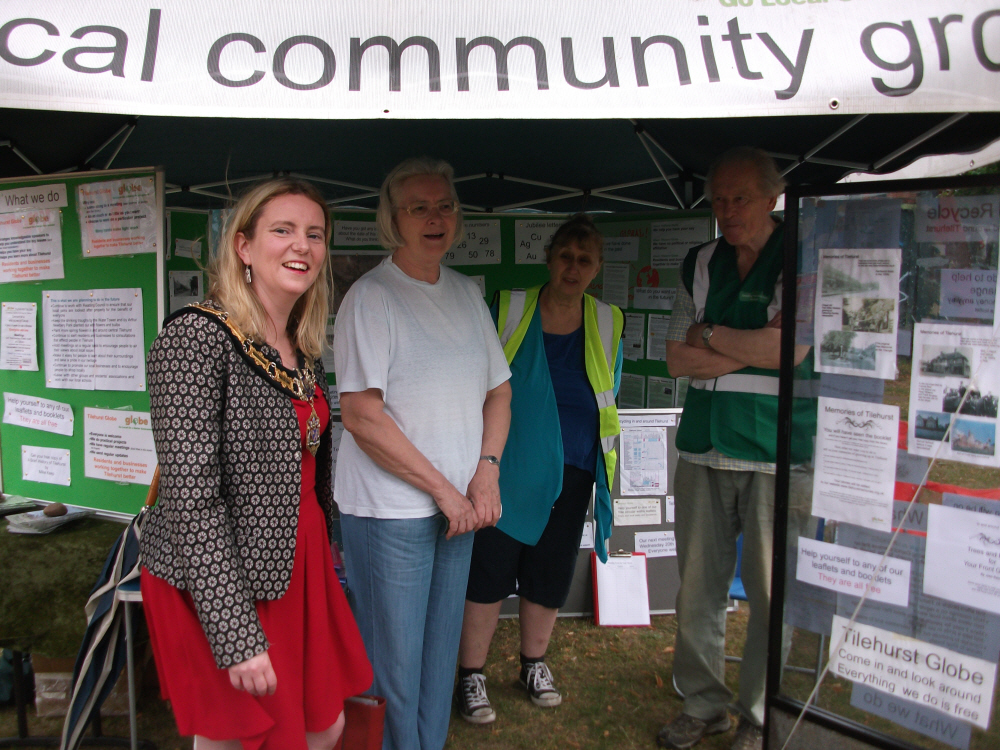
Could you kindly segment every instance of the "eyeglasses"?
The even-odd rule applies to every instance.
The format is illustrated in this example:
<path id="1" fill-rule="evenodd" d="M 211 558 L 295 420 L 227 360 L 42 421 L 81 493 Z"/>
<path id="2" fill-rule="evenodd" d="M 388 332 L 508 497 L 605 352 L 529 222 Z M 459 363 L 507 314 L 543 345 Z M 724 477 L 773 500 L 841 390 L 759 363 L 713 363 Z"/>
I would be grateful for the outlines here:
<path id="1" fill-rule="evenodd" d="M 457 201 L 451 200 L 444 200 L 435 204 L 431 204 L 426 202 L 415 202 L 399 209 L 406 211 L 412 217 L 420 219 L 427 218 L 434 209 L 443 217 L 448 217 L 453 215 L 458 211 L 460 206 Z"/>

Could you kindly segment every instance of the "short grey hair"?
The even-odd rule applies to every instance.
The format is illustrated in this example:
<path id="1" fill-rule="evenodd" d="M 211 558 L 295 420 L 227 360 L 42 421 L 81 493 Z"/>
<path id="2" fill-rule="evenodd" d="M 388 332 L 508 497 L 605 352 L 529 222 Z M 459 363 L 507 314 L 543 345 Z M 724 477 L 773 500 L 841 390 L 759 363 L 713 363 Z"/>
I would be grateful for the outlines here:
<path id="1" fill-rule="evenodd" d="M 429 157 L 416 157 L 405 160 L 395 167 L 386 177 L 380 189 L 379 202 L 376 213 L 376 220 L 379 243 L 386 249 L 392 251 L 406 244 L 399 233 L 394 220 L 395 211 L 400 207 L 396 201 L 400 185 L 406 180 L 412 177 L 429 175 L 443 177 L 447 182 L 451 196 L 459 205 L 456 215 L 456 224 L 455 241 L 463 236 L 463 218 L 459 200 L 454 185 L 454 169 L 445 161 Z"/>
<path id="2" fill-rule="evenodd" d="M 758 184 L 762 192 L 768 197 L 778 197 L 785 189 L 787 182 L 781 175 L 773 158 L 762 149 L 746 146 L 739 146 L 726 151 L 714 161 L 710 167 L 706 176 L 704 192 L 707 199 L 712 200 L 712 184 L 715 176 L 721 168 L 736 164 L 748 164 L 754 167 L 758 177 Z"/>

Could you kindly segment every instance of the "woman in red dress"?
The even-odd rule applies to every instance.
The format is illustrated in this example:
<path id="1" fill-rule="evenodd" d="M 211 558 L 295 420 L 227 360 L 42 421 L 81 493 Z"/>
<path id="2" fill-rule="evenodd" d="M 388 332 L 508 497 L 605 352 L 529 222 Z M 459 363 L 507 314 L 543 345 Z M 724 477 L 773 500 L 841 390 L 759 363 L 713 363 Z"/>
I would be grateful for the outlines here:
<path id="1" fill-rule="evenodd" d="M 334 747 L 343 729 L 343 700 L 370 687 L 373 675 L 356 625 L 334 571 L 329 539 L 333 510 L 331 483 L 332 449 L 326 378 L 321 359 L 331 286 L 327 246 L 331 224 L 322 194 L 306 182 L 279 178 L 254 186 L 234 207 L 209 270 L 209 299 L 203 304 L 189 306 L 168 318 L 148 357 L 148 373 L 153 429 L 161 471 L 159 501 L 144 525 L 140 546 L 144 566 L 141 586 L 163 696 L 171 702 L 180 734 L 195 737 L 195 750 L 320 750 Z"/>

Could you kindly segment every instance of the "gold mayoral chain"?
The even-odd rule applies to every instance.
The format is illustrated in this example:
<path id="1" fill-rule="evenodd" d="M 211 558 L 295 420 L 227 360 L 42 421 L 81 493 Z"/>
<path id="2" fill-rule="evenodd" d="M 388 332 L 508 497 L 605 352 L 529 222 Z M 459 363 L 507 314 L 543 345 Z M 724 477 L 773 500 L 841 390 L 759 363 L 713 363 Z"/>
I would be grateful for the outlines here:
<path id="1" fill-rule="evenodd" d="M 227 312 L 218 310 L 203 304 L 193 304 L 189 306 L 209 314 L 221 321 L 239 342 L 243 352 L 249 357 L 251 361 L 279 386 L 293 396 L 308 403 L 311 411 L 306 424 L 306 446 L 312 455 L 316 457 L 320 444 L 320 422 L 314 404 L 317 391 L 317 383 L 312 358 L 305 358 L 305 367 L 295 369 L 295 376 L 289 375 L 284 367 L 279 367 L 274 361 L 267 357 L 252 339 L 246 336 L 233 322 Z"/>

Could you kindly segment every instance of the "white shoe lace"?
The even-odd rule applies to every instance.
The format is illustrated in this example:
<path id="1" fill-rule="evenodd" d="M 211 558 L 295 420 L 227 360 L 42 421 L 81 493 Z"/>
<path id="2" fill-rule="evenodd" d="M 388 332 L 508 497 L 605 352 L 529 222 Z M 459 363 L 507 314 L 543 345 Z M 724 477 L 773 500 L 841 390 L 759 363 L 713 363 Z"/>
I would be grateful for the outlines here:
<path id="1" fill-rule="evenodd" d="M 554 686 L 552 675 L 550 670 L 545 662 L 537 662 L 529 668 L 528 681 L 532 686 L 535 694 L 554 693 L 558 692 Z"/>
<path id="2" fill-rule="evenodd" d="M 467 707 L 471 710 L 489 706 L 489 702 L 485 687 L 485 675 L 477 673 L 463 679 L 463 691 Z"/>

